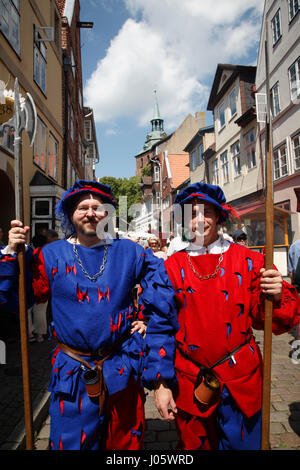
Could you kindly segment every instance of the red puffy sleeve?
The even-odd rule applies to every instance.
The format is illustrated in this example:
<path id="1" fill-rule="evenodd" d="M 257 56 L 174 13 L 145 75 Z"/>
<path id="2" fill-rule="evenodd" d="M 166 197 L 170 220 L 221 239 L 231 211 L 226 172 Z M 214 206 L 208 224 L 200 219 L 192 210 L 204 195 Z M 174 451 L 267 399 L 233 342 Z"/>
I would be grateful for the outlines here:
<path id="1" fill-rule="evenodd" d="M 286 281 L 283 281 L 282 292 L 282 296 L 280 301 L 274 301 L 273 305 L 272 324 L 272 332 L 276 335 L 282 334 L 291 330 L 294 326 L 300 322 L 300 299 L 296 289 Z M 250 313 L 253 320 L 253 327 L 259 330 L 263 330 L 264 326 L 264 307 L 265 295 L 261 292 L 260 283 L 261 276 L 259 271 L 262 266 L 256 266 L 256 274 L 252 280 L 251 287 L 251 302 Z"/>
<path id="2" fill-rule="evenodd" d="M 38 304 L 47 302 L 49 298 L 50 294 L 50 290 L 49 281 L 45 269 L 45 265 L 42 250 L 43 249 L 39 248 L 34 251 L 33 256 L 31 268 L 32 274 L 32 286 L 34 294 L 35 299 Z"/>

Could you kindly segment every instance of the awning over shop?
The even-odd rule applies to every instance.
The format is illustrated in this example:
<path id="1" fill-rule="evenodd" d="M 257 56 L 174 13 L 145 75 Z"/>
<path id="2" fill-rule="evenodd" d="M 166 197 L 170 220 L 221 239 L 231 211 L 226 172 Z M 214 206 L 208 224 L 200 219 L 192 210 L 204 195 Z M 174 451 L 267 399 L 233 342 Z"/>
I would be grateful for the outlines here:
<path id="1" fill-rule="evenodd" d="M 262 215 L 265 214 L 265 203 L 261 201 L 257 202 L 239 207 L 235 207 L 235 209 L 239 216 L 242 217 L 250 213 Z M 275 205 L 274 206 L 274 215 L 289 217 L 291 212 Z M 300 192 L 300 188 L 299 187 L 299 192 Z M 299 194 L 300 197 L 300 193 Z"/>
<path id="2" fill-rule="evenodd" d="M 234 208 L 239 215 L 238 226 L 239 228 L 243 228 L 247 233 L 249 246 L 264 246 L 265 242 L 265 201 L 256 201 L 249 204 Z M 288 246 L 288 220 L 290 217 L 291 212 L 278 206 L 274 205 L 274 246 Z"/>

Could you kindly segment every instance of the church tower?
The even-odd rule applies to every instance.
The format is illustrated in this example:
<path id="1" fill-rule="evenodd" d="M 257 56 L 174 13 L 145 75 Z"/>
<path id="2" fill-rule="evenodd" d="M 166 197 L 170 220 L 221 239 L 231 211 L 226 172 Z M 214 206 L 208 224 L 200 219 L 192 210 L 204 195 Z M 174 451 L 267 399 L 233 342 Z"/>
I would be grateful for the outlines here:
<path id="1" fill-rule="evenodd" d="M 156 90 L 154 90 L 155 99 L 154 100 L 154 107 L 153 116 L 150 122 L 151 122 L 152 129 L 150 133 L 146 136 L 146 140 L 142 150 L 141 153 L 146 151 L 150 149 L 153 145 L 154 144 L 162 139 L 168 135 L 165 133 L 163 125 L 164 121 L 161 117 L 160 115 L 157 97 Z"/>

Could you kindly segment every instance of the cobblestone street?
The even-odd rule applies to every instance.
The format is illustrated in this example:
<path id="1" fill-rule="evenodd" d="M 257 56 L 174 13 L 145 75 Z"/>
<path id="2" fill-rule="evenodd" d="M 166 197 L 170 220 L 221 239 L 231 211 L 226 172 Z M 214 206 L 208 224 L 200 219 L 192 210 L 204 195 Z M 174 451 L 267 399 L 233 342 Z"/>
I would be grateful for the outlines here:
<path id="1" fill-rule="evenodd" d="M 279 336 L 273 336 L 272 351 L 272 370 L 270 443 L 272 450 L 300 450 L 300 364 L 293 364 L 289 355 L 294 337 L 289 333 Z M 7 344 L 7 352 L 6 365 L 0 365 L 0 450 L 24 449 L 23 398 L 20 349 L 18 343 Z M 32 398 L 34 417 L 35 445 L 37 450 L 47 450 L 50 424 L 48 415 L 49 395 L 47 390 L 50 371 L 50 353 L 56 342 L 47 340 L 42 343 L 34 343 L 29 345 L 31 369 L 32 389 Z M 162 420 L 154 405 L 152 391 L 147 394 L 146 407 L 146 426 L 144 450 L 170 450 L 175 449 L 177 441 L 177 435 L 174 424 Z M 263 351 L 263 332 L 255 332 L 256 339 Z"/>
<path id="2" fill-rule="evenodd" d="M 271 450 L 300 450 L 300 364 L 293 364 L 289 355 L 291 348 L 290 344 L 294 339 L 292 335 L 288 333 L 277 337 L 273 335 L 272 346 L 272 374 L 271 403 L 270 418 L 271 422 L 270 429 L 270 442 Z M 153 394 L 148 393 L 146 403 L 146 426 L 144 450 L 170 450 L 175 449 L 177 441 L 177 435 L 174 423 L 170 423 L 162 420 L 154 405 Z M 50 422 L 48 417 L 37 437 L 36 446 L 36 450 L 46 450 L 48 442 Z M 263 352 L 263 332 L 255 332 L 256 338 Z"/>

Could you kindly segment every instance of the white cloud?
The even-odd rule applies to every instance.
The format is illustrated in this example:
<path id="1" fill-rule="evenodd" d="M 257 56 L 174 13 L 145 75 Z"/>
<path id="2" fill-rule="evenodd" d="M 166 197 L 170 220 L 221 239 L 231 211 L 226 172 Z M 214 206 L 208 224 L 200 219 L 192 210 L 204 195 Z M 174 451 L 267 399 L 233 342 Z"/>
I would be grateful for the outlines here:
<path id="1" fill-rule="evenodd" d="M 112 123 L 119 118 L 134 117 L 140 125 L 147 125 L 152 116 L 153 108 L 153 90 L 157 89 L 160 109 L 166 128 L 171 128 L 179 124 L 187 114 L 205 110 L 212 78 L 218 63 L 253 63 L 255 58 L 249 56 L 249 51 L 254 51 L 259 40 L 262 12 L 264 0 L 250 0 L 244 1 L 230 0 L 148 0 L 124 0 L 131 17 L 126 21 L 116 37 L 112 40 L 105 58 L 98 63 L 96 69 L 87 82 L 85 89 L 86 103 L 93 107 L 96 121 Z"/>
<path id="2" fill-rule="evenodd" d="M 108 128 L 105 133 L 107 136 L 112 136 L 117 135 L 117 131 L 115 129 L 109 128 Z"/>

